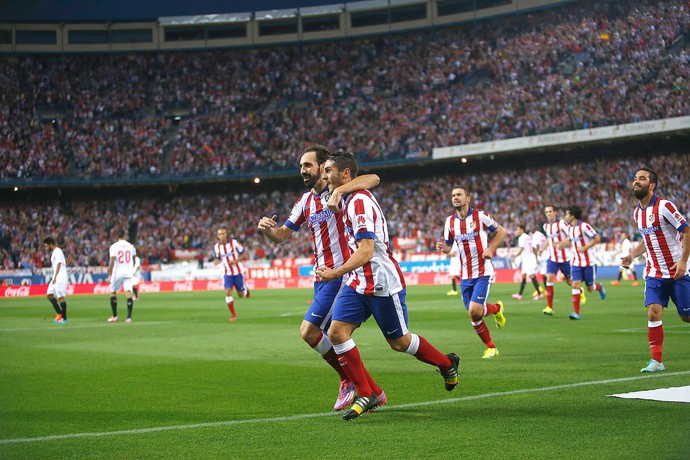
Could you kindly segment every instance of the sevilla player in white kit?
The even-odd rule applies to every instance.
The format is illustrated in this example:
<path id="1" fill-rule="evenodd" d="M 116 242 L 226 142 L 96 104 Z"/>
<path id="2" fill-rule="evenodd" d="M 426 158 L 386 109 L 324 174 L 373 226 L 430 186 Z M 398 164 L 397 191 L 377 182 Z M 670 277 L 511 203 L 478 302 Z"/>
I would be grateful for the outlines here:
<path id="1" fill-rule="evenodd" d="M 43 240 L 45 249 L 51 251 L 51 266 L 53 270 L 53 275 L 47 289 L 47 297 L 56 312 L 56 317 L 54 321 L 57 324 L 63 324 L 67 322 L 67 314 L 66 293 L 68 281 L 66 262 L 63 251 L 57 245 L 53 237 L 48 237 Z"/>
<path id="2" fill-rule="evenodd" d="M 648 314 L 648 338 L 652 358 L 640 372 L 660 372 L 665 370 L 662 358 L 664 335 L 662 321 L 663 309 L 668 306 L 669 298 L 675 304 L 678 314 L 682 321 L 690 323 L 690 275 L 687 264 L 690 256 L 690 228 L 686 219 L 672 202 L 657 196 L 658 176 L 651 168 L 640 168 L 633 179 L 633 194 L 640 201 L 633 214 L 634 220 L 643 240 L 632 249 L 631 253 L 621 259 L 621 265 L 628 268 L 634 259 L 646 252 L 647 263 L 645 269 L 645 302 Z"/>
<path id="3" fill-rule="evenodd" d="M 132 323 L 133 299 L 133 284 L 134 258 L 136 254 L 136 250 L 133 245 L 125 239 L 125 230 L 121 228 L 116 231 L 118 241 L 111 245 L 109 251 L 110 260 L 109 262 L 107 283 L 110 283 L 110 290 L 111 294 L 110 301 L 112 311 L 112 315 L 107 322 L 118 322 L 117 305 L 117 292 L 122 288 L 125 293 L 127 301 L 127 314 L 126 323 Z"/>
<path id="4" fill-rule="evenodd" d="M 538 249 L 533 243 L 531 235 L 527 232 L 524 225 L 519 224 L 517 232 L 518 238 L 518 251 L 513 257 L 521 256 L 521 271 L 522 279 L 520 288 L 518 293 L 511 296 L 521 301 L 526 283 L 527 276 L 529 277 L 536 290 L 538 300 L 543 297 L 539 292 L 540 287 L 536 278 L 538 263 Z"/>
<path id="5" fill-rule="evenodd" d="M 313 145 L 306 148 L 300 160 L 300 172 L 304 183 L 310 190 L 302 195 L 293 207 L 289 217 L 282 226 L 277 227 L 277 215 L 270 217 L 262 217 L 257 226 L 272 242 L 281 243 L 305 226 L 310 230 L 314 251 L 315 267 L 324 266 L 338 269 L 349 257 L 351 252 L 346 242 L 341 236 L 345 230 L 343 221 L 339 216 L 328 208 L 328 202 L 332 195 L 337 199 L 341 194 L 374 187 L 381 181 L 377 175 L 363 175 L 336 190 L 329 190 L 324 174 L 324 165 L 330 155 L 330 151 L 321 145 Z M 331 323 L 334 302 L 342 290 L 345 281 L 342 277 L 329 281 L 323 281 L 315 276 L 313 300 L 303 319 L 300 329 L 301 338 L 314 350 L 337 372 L 340 378 L 339 393 L 334 407 L 335 411 L 343 410 L 354 401 L 355 387 L 338 362 L 338 358 L 326 333 Z"/>

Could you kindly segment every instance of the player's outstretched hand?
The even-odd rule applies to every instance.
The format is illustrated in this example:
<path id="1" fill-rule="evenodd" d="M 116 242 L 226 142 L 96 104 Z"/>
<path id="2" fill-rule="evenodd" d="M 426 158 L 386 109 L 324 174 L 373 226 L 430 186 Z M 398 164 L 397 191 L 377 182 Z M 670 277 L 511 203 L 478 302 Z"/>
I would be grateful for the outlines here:
<path id="1" fill-rule="evenodd" d="M 277 215 L 274 215 L 270 218 L 266 217 L 262 217 L 259 222 L 258 224 L 258 228 L 263 231 L 263 230 L 267 230 L 276 226 L 277 224 Z"/>

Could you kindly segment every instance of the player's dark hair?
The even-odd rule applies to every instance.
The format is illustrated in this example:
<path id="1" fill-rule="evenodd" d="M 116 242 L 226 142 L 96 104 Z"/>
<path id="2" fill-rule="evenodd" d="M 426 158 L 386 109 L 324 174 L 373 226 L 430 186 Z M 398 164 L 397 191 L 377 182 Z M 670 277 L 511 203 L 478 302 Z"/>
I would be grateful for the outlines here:
<path id="1" fill-rule="evenodd" d="M 463 185 L 454 185 L 453 188 L 453 190 L 458 189 L 462 189 L 465 193 L 466 195 L 470 196 L 471 194 L 471 192 L 469 188 Z"/>
<path id="2" fill-rule="evenodd" d="M 117 238 L 124 238 L 126 233 L 124 228 L 121 227 L 116 230 L 116 234 Z"/>
<path id="3" fill-rule="evenodd" d="M 354 179 L 358 174 L 358 165 L 352 153 L 343 150 L 339 150 L 330 154 L 329 158 L 338 168 L 341 172 L 345 169 L 350 169 L 350 177 Z"/>
<path id="4" fill-rule="evenodd" d="M 648 173 L 649 175 L 649 182 L 655 185 L 655 190 L 658 189 L 658 176 L 656 172 L 652 169 L 647 167 L 646 167 L 639 168 L 639 171 L 644 171 Z"/>
<path id="5" fill-rule="evenodd" d="M 527 231 L 526 226 L 522 224 L 518 224 L 517 227 L 521 229 L 526 233 Z"/>
<path id="6" fill-rule="evenodd" d="M 53 245 L 55 245 L 55 239 L 52 237 L 46 237 L 43 241 L 44 244 Z"/>
<path id="7" fill-rule="evenodd" d="M 583 212 L 582 208 L 579 206 L 575 205 L 571 205 L 571 206 L 567 208 L 567 211 L 574 217 L 578 220 L 580 220 L 582 216 Z"/>
<path id="8" fill-rule="evenodd" d="M 544 205 L 544 211 L 545 209 L 550 207 L 551 208 L 555 211 L 556 211 L 556 207 L 553 204 L 549 203 Z"/>
<path id="9" fill-rule="evenodd" d="M 316 153 L 317 160 L 317 164 L 321 165 L 327 161 L 331 155 L 331 153 L 325 146 L 317 144 L 313 144 L 304 149 L 304 153 L 312 152 L 312 151 Z"/>

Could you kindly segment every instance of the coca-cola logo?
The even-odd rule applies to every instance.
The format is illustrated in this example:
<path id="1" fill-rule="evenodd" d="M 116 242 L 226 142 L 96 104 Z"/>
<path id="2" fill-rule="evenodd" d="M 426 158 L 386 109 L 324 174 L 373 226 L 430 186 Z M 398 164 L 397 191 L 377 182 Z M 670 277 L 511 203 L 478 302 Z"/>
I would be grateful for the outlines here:
<path id="1" fill-rule="evenodd" d="M 30 294 L 30 286 L 19 286 L 17 287 L 10 287 L 6 288 L 5 293 L 5 297 L 28 297 Z"/>
<path id="2" fill-rule="evenodd" d="M 268 280 L 267 284 L 267 288 L 279 289 L 283 289 L 287 286 L 285 280 L 281 279 L 279 280 Z"/>
<path id="3" fill-rule="evenodd" d="M 206 289 L 209 290 L 220 290 L 224 289 L 224 284 L 220 281 L 217 280 L 213 281 L 208 281 Z"/>
<path id="4" fill-rule="evenodd" d="M 413 274 L 406 274 L 404 278 L 407 285 L 418 285 L 419 283 L 419 275 L 415 273 Z"/>
<path id="5" fill-rule="evenodd" d="M 94 285 L 93 293 L 96 294 L 105 294 L 110 293 L 110 285 L 106 284 L 99 283 Z"/>
<path id="6" fill-rule="evenodd" d="M 442 285 L 447 284 L 449 280 L 449 276 L 446 274 L 442 274 L 438 273 L 434 275 L 433 282 L 434 285 Z"/>
<path id="7" fill-rule="evenodd" d="M 143 283 L 138 291 L 143 292 L 161 292 L 161 287 L 160 283 L 156 282 L 151 282 L 153 283 Z"/>
<path id="8" fill-rule="evenodd" d="M 175 282 L 173 288 L 174 291 L 192 291 L 193 289 L 193 282 L 189 281 L 184 281 L 186 282 Z"/>

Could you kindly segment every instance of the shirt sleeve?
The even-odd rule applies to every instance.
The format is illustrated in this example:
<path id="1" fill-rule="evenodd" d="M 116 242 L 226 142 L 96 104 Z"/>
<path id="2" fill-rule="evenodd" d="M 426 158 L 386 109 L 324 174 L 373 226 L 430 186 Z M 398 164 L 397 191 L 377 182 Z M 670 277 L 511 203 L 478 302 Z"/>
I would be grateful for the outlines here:
<path id="1" fill-rule="evenodd" d="M 665 201 L 661 207 L 660 205 L 660 214 L 672 225 L 676 228 L 679 232 L 685 230 L 683 229 L 689 225 L 683 215 L 679 212 L 674 203 L 669 201 Z"/>
<path id="2" fill-rule="evenodd" d="M 479 218 L 483 225 L 491 232 L 492 232 L 496 231 L 499 225 L 498 224 L 490 215 L 480 210 L 479 214 Z"/>

